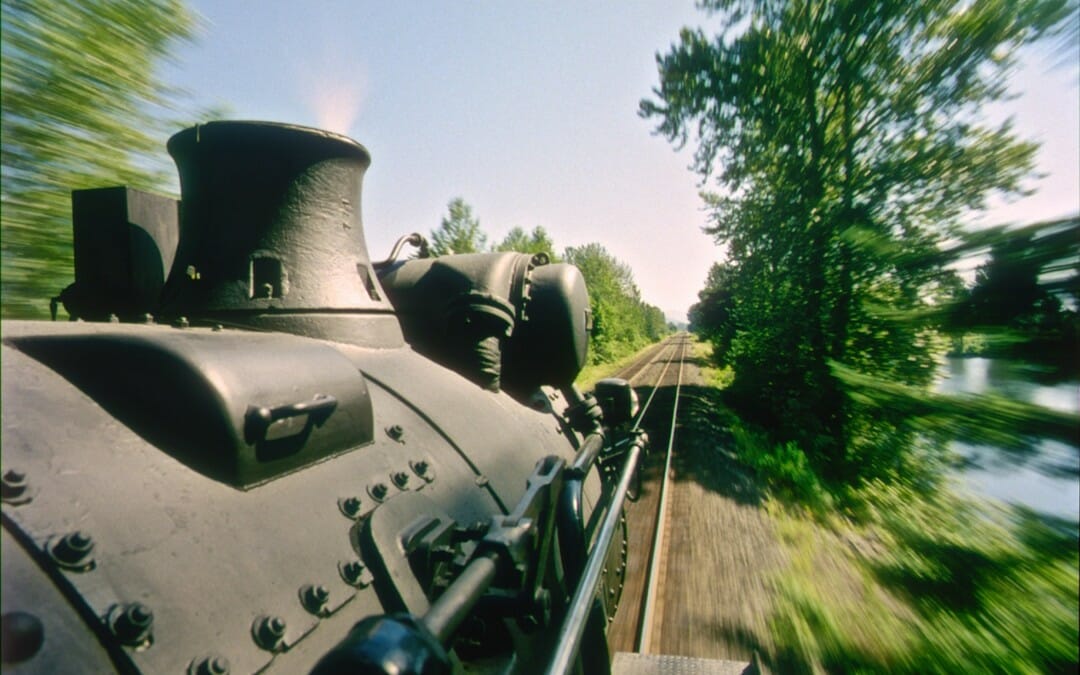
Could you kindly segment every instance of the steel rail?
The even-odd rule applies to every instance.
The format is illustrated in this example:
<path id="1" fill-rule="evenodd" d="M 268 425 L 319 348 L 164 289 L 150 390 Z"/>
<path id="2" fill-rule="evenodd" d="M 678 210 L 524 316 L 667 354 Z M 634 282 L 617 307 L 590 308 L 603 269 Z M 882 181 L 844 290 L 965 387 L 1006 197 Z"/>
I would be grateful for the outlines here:
<path id="1" fill-rule="evenodd" d="M 645 415 L 654 398 L 667 371 L 671 364 L 670 358 L 664 363 L 664 367 L 652 388 L 648 397 L 634 421 L 632 428 L 635 432 L 639 430 Z M 635 375 L 640 375 L 645 369 L 659 361 L 659 354 L 663 354 L 667 347 L 671 347 L 673 355 L 677 347 L 677 343 L 673 342 L 658 353 L 657 358 L 653 359 L 649 364 Z"/>
<path id="2" fill-rule="evenodd" d="M 674 443 L 682 376 L 687 340 L 683 337 L 680 341 L 679 365 L 670 425 L 670 431 L 665 454 L 665 461 L 658 499 L 659 503 L 656 515 L 655 532 L 650 554 L 650 564 L 645 583 L 645 599 L 640 615 L 639 636 L 635 651 L 647 655 L 651 649 L 654 607 L 656 602 L 660 562 L 663 553 L 664 539 L 664 520 L 666 513 L 666 504 Z"/>

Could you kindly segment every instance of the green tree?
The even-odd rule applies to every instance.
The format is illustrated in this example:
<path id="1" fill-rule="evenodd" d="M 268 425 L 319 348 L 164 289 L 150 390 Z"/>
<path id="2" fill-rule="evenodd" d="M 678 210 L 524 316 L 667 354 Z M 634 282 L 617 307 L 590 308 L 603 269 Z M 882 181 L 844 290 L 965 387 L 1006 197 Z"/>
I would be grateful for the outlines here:
<path id="1" fill-rule="evenodd" d="M 713 344 L 714 348 L 713 352 L 721 362 L 729 350 L 733 333 L 733 323 L 731 319 L 734 298 L 733 293 L 733 274 L 730 268 L 721 263 L 714 263 L 709 271 L 704 288 L 698 294 L 699 301 L 690 307 L 688 314 L 690 329 Z"/>
<path id="2" fill-rule="evenodd" d="M 578 247 L 567 247 L 564 256 L 566 262 L 577 266 L 585 279 L 588 288 L 593 319 L 593 329 L 590 342 L 590 359 L 595 363 L 609 361 L 644 345 L 651 339 L 657 339 L 661 333 L 655 328 L 656 336 L 650 335 L 650 322 L 648 318 L 648 306 L 642 302 L 639 290 L 634 282 L 631 269 L 612 255 L 599 243 L 591 243 Z M 652 308 L 659 314 L 661 326 L 663 322 L 663 314 L 658 308 Z"/>
<path id="3" fill-rule="evenodd" d="M 704 180 L 715 179 L 722 192 L 705 196 L 713 215 L 710 231 L 726 249 L 731 273 L 730 352 L 724 355 L 735 367 L 734 400 L 741 410 L 773 431 L 778 440 L 797 440 L 822 472 L 839 479 L 893 470 L 905 443 L 900 420 L 848 396 L 833 364 L 911 385 L 925 385 L 933 375 L 933 325 L 917 320 L 946 281 L 937 245 L 958 231 L 962 217 L 984 206 L 992 193 L 1020 193 L 1032 167 L 1035 145 L 1017 140 L 1009 122 L 993 126 L 979 114 L 983 106 L 1006 97 L 1006 82 L 1018 48 L 1046 34 L 1067 11 L 1064 0 L 986 0 L 981 2 L 884 0 L 870 10 L 857 0 L 704 0 L 706 10 L 724 13 L 721 34 L 711 40 L 700 30 L 684 29 L 669 53 L 657 57 L 661 85 L 640 106 L 641 115 L 658 121 L 657 131 L 676 144 L 697 140 L 694 167 Z"/>
<path id="4" fill-rule="evenodd" d="M 1024 359 L 1062 368 L 1077 367 L 1076 339 L 1078 323 L 1075 309 L 1080 285 L 1080 261 L 1076 254 L 1076 243 L 1080 238 L 1080 218 L 1075 216 L 1064 220 L 1033 224 L 1020 228 L 979 234 L 976 245 L 989 241 L 989 258 L 977 269 L 973 288 L 959 291 L 949 309 L 948 326 L 956 336 L 966 331 L 977 331 L 984 354 Z"/>
<path id="5" fill-rule="evenodd" d="M 481 229 L 478 219 L 473 215 L 472 208 L 460 197 L 451 200 L 448 205 L 448 215 L 443 217 L 439 227 L 432 231 L 431 244 L 431 253 L 436 256 L 452 254 L 473 253 L 483 251 L 486 245 L 487 238 Z"/>
<path id="6" fill-rule="evenodd" d="M 547 253 L 553 262 L 557 262 L 559 258 L 554 254 L 555 246 L 547 231 L 541 226 L 535 227 L 531 233 L 526 233 L 523 228 L 515 226 L 508 233 L 505 238 L 494 247 L 494 251 L 514 251 L 533 254 L 542 253 Z"/>
<path id="7" fill-rule="evenodd" d="M 0 216 L 2 231 L 2 313 L 8 317 L 46 317 L 49 300 L 74 279 L 70 216 L 70 190 L 119 184 L 153 190 L 169 184 L 165 163 L 157 164 L 165 136 L 178 126 L 169 116 L 176 106 L 176 95 L 161 84 L 156 69 L 178 44 L 191 38 L 197 21 L 181 0 L 53 0 L 46 2 L 3 0 L 0 21 L 0 90 L 2 94 Z"/>

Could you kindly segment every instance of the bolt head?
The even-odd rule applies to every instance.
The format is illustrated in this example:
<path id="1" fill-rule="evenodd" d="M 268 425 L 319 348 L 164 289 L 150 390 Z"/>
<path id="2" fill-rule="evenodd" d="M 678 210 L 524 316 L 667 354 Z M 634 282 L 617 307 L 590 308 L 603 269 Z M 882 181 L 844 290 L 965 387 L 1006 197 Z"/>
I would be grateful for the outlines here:
<path id="1" fill-rule="evenodd" d="M 137 602 L 129 605 L 125 611 L 125 615 L 132 624 L 136 626 L 143 627 L 151 625 L 153 621 L 153 616 L 152 611 L 145 605 Z"/>
<path id="2" fill-rule="evenodd" d="M 351 495 L 350 497 L 340 498 L 338 501 L 339 509 L 347 518 L 354 519 L 360 515 L 362 504 L 361 500 L 357 497 Z"/>
<path id="3" fill-rule="evenodd" d="M 256 618 L 252 625 L 252 635 L 258 647 L 270 651 L 276 651 L 281 647 L 281 643 L 285 633 L 286 625 L 285 621 L 281 618 L 277 616 L 261 616 Z"/>
<path id="4" fill-rule="evenodd" d="M 369 493 L 371 497 L 377 501 L 383 501 L 387 496 L 389 489 L 385 483 L 375 483 L 369 487 Z"/>
<path id="5" fill-rule="evenodd" d="M 91 569 L 94 565 L 92 554 L 95 544 L 91 536 L 83 531 L 77 531 L 63 536 L 47 547 L 48 552 L 56 563 L 65 569 L 77 571 L 85 571 Z"/>
<path id="6" fill-rule="evenodd" d="M 64 538 L 67 543 L 73 550 L 82 552 L 91 550 L 94 545 L 92 537 L 83 531 L 77 531 Z"/>
<path id="7" fill-rule="evenodd" d="M 422 478 L 426 477 L 429 474 L 430 466 L 426 460 L 417 460 L 411 464 L 412 468 L 416 474 Z"/>
<path id="8" fill-rule="evenodd" d="M 300 597 L 301 603 L 305 610 L 316 615 L 321 615 L 324 613 L 330 594 L 328 589 L 323 585 L 308 585 L 303 586 L 300 590 Z"/>
<path id="9" fill-rule="evenodd" d="M 148 646 L 151 639 L 151 633 L 153 622 L 153 614 L 149 607 L 138 602 L 114 606 L 110 611 L 107 617 L 107 623 L 112 633 L 122 644 L 136 648 Z"/>
<path id="10" fill-rule="evenodd" d="M 0 497 L 4 502 L 16 505 L 30 501 L 30 497 L 27 493 L 28 489 L 28 485 L 25 472 L 14 469 L 7 469 L 0 477 Z"/>
<path id="11" fill-rule="evenodd" d="M 343 580 L 348 584 L 352 586 L 366 585 L 363 582 L 363 577 L 365 570 L 365 566 L 359 561 L 354 560 L 352 561 L 344 561 L 339 564 L 339 572 Z"/>

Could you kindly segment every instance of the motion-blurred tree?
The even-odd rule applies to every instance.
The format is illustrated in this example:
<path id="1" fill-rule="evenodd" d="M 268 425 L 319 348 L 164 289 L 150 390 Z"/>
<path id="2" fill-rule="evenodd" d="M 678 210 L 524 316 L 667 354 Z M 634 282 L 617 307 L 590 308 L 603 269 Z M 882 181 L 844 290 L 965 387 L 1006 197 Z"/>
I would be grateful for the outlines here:
<path id="1" fill-rule="evenodd" d="M 1080 241 L 1080 216 L 1066 219 L 1034 224 L 1020 228 L 978 233 L 965 247 L 979 250 L 982 239 L 989 240 L 989 258 L 976 270 L 974 287 L 956 294 L 956 300 L 947 307 L 948 327 L 956 338 L 970 331 L 979 337 L 981 355 L 1023 359 L 1053 366 L 1062 374 L 1075 371 L 1080 362 L 1076 341 L 1080 320 L 1077 311 L 1077 295 L 1080 288 L 1080 258 L 1077 254 L 1077 245 Z"/>
<path id="2" fill-rule="evenodd" d="M 432 231 L 431 242 L 431 253 L 436 256 L 455 254 L 482 252 L 486 245 L 487 237 L 480 228 L 479 220 L 473 215 L 472 208 L 460 197 L 451 200 L 448 205 L 448 215 L 443 217 L 439 227 Z"/>
<path id="3" fill-rule="evenodd" d="M 1069 11 L 1065 0 L 884 0 L 869 6 L 856 0 L 702 0 L 707 11 L 724 13 L 721 35 L 711 40 L 700 30 L 684 29 L 669 53 L 657 57 L 661 80 L 654 99 L 641 101 L 641 115 L 658 120 L 657 131 L 680 145 L 696 134 L 695 170 L 706 180 L 714 176 L 724 192 L 706 197 L 714 215 L 709 231 L 726 247 L 732 277 L 731 348 L 724 356 L 735 368 L 734 398 L 744 412 L 774 431 L 777 440 L 796 440 L 825 474 L 838 479 L 892 471 L 904 445 L 900 420 L 879 409 L 868 409 L 846 393 L 832 364 L 911 385 L 925 385 L 933 375 L 931 327 L 914 319 L 943 285 L 944 269 L 934 261 L 938 243 L 958 230 L 962 218 L 996 192 L 1018 194 L 1031 170 L 1036 145 L 1017 140 L 1009 122 L 993 126 L 980 115 L 985 105 L 1003 99 L 1017 49 L 1050 32 Z M 881 254 L 883 247 L 861 245 L 886 239 L 903 254 Z"/>
<path id="4" fill-rule="evenodd" d="M 74 279 L 70 216 L 70 190 L 120 184 L 159 190 L 169 183 L 162 152 L 164 137 L 178 125 L 167 117 L 174 109 L 175 93 L 162 86 L 156 69 L 178 44 L 191 38 L 197 21 L 181 0 L 52 0 L 45 2 L 2 0 L 0 63 L 2 185 L 0 191 L 2 234 L 2 314 L 8 317 L 47 317 L 49 300 Z"/>

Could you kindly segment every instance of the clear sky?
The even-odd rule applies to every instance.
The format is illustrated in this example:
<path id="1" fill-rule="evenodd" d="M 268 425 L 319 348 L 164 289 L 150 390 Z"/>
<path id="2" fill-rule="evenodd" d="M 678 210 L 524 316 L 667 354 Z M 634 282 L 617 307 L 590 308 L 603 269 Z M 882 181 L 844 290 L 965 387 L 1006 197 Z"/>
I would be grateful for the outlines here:
<path id="1" fill-rule="evenodd" d="M 677 153 L 636 114 L 638 103 L 657 82 L 655 54 L 668 48 L 684 25 L 709 25 L 709 19 L 687 0 L 580 2 L 426 2 L 189 0 L 205 22 L 196 44 L 179 49 L 177 62 L 164 73 L 170 83 L 186 89 L 197 105 L 226 104 L 230 118 L 280 121 L 333 129 L 367 146 L 374 159 L 364 181 L 363 216 L 369 249 L 375 259 L 384 256 L 398 235 L 435 229 L 451 198 L 464 197 L 490 238 L 497 241 L 513 226 L 546 228 L 559 248 L 597 241 L 631 267 L 644 299 L 681 321 L 720 251 L 701 229 L 707 220 L 698 196 L 698 178 L 688 170 L 692 147 Z M 995 220 L 1029 220 L 1070 214 L 1080 209 L 1080 153 L 1076 56 L 1069 54 L 1065 66 L 1050 71 L 1038 58 L 1016 79 L 1018 87 L 1032 91 L 1008 106 L 1024 135 L 1047 143 L 1040 156 L 1041 195 L 995 212 Z"/>

